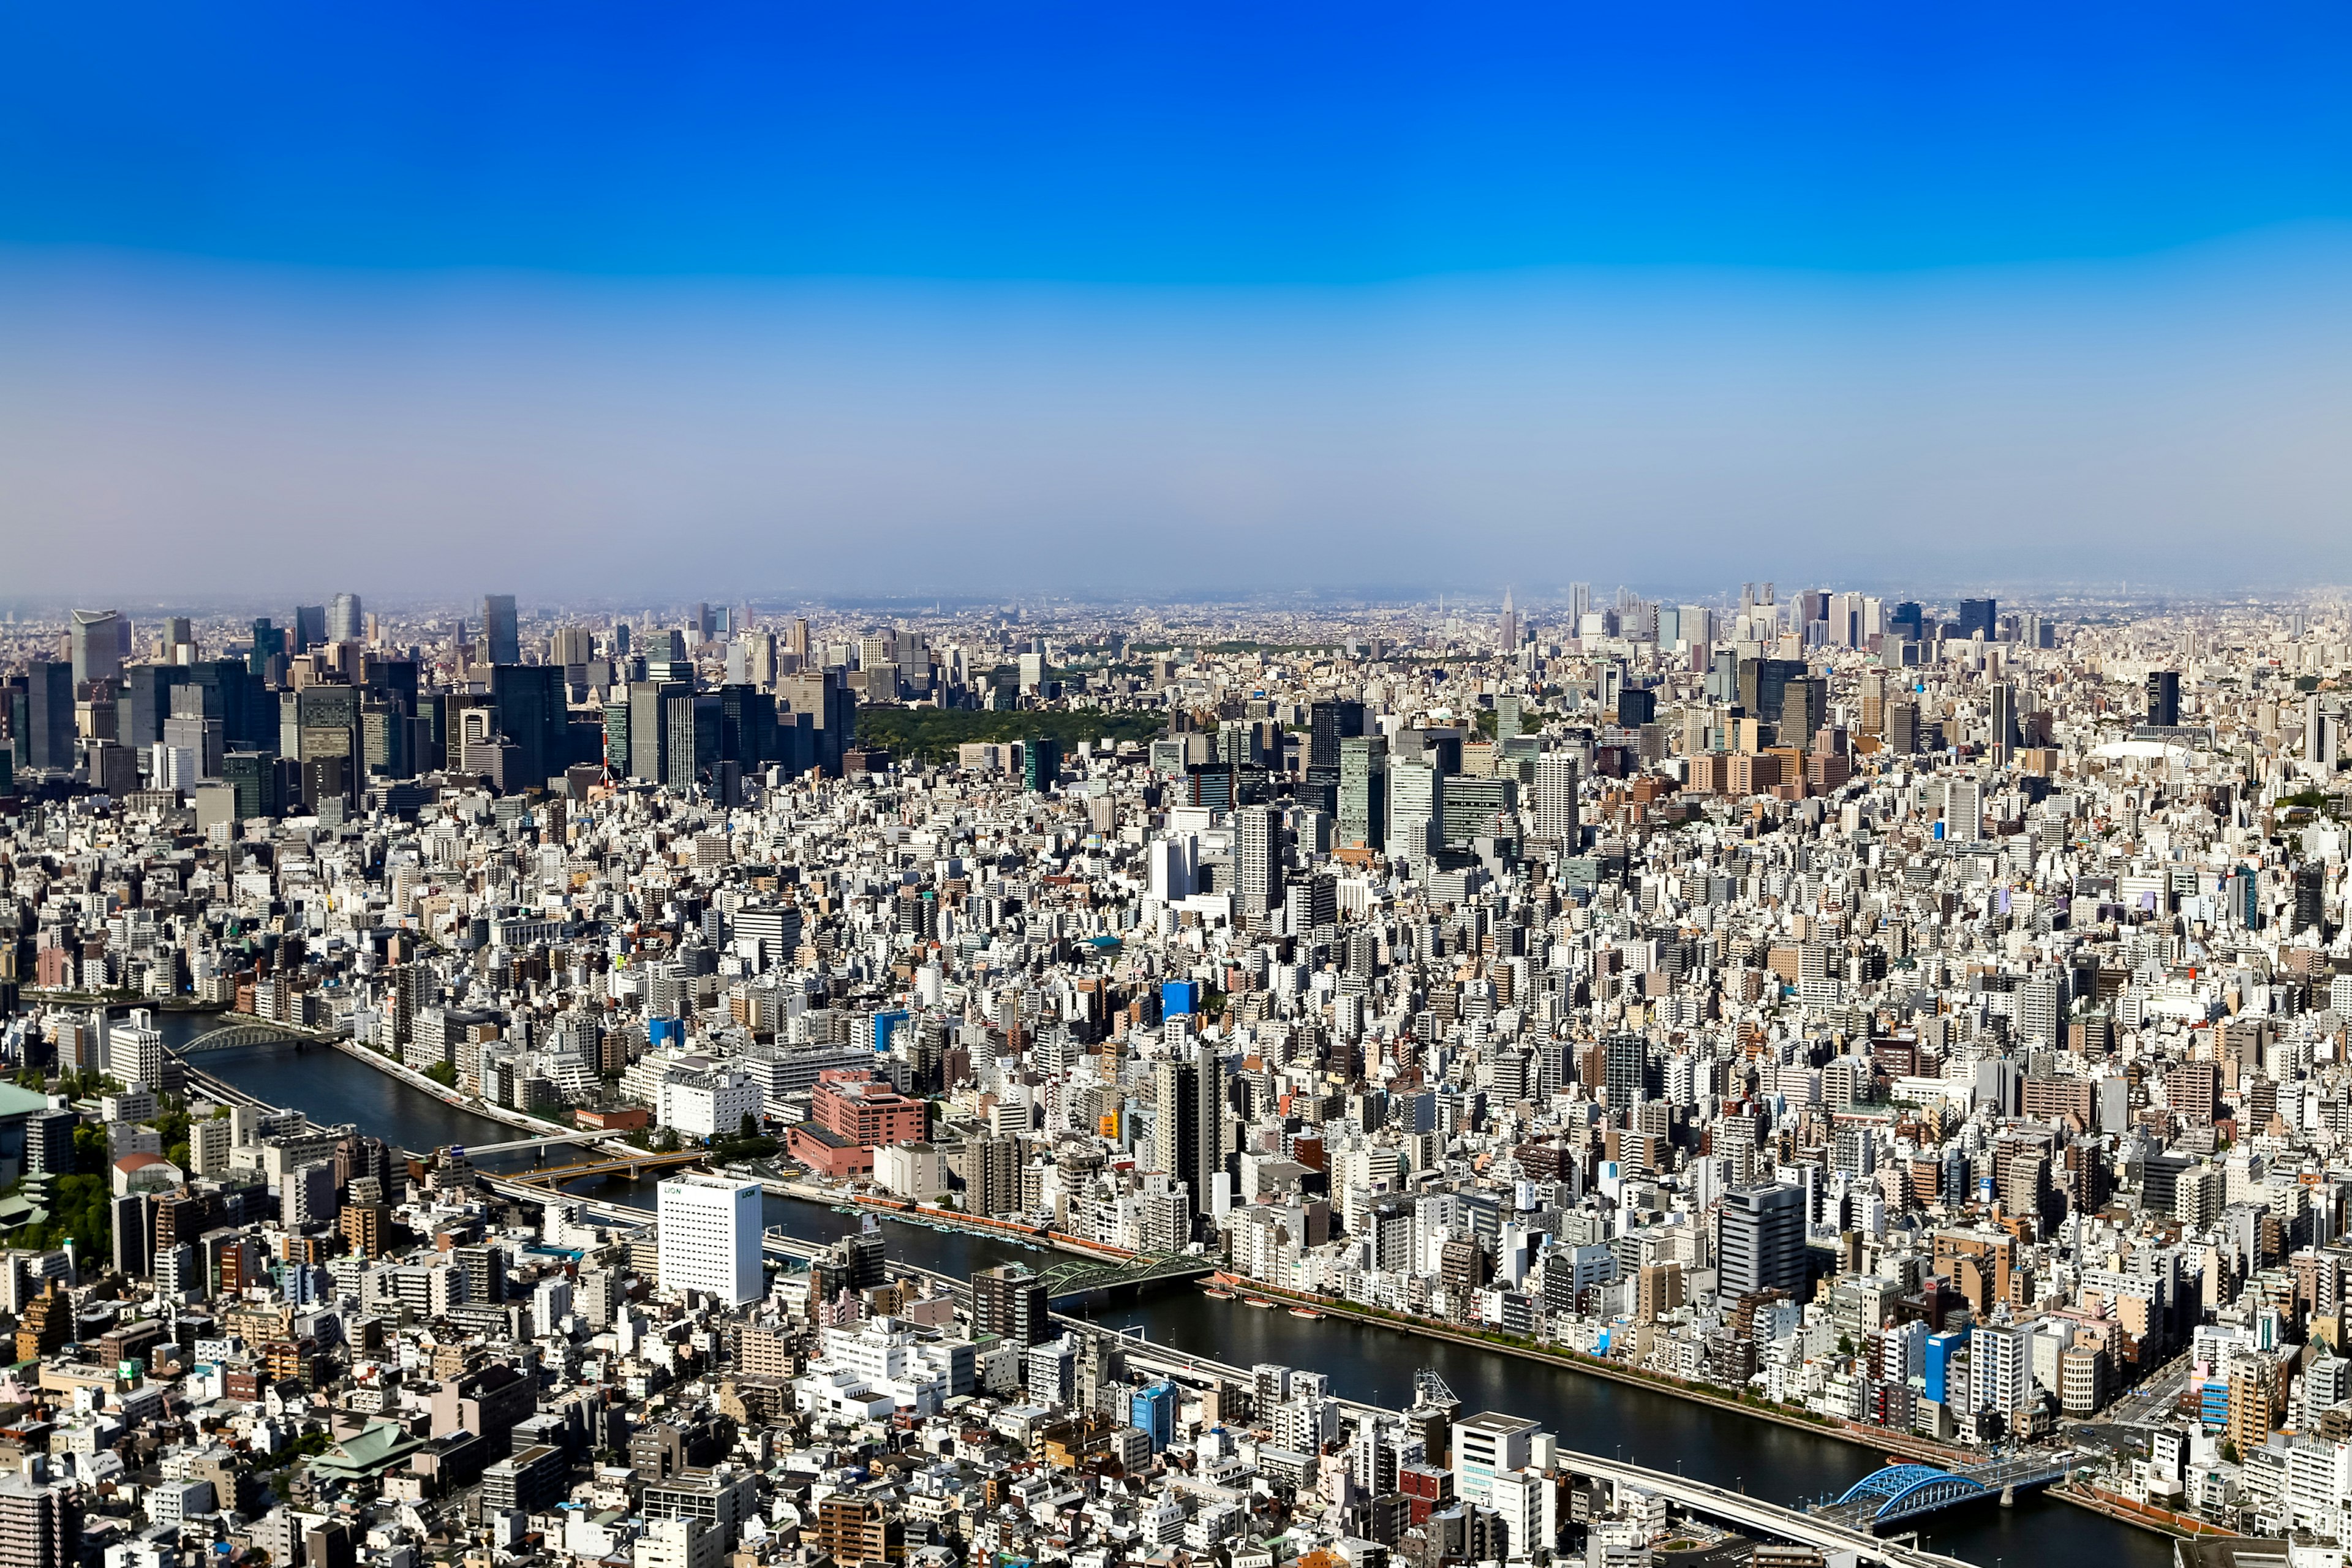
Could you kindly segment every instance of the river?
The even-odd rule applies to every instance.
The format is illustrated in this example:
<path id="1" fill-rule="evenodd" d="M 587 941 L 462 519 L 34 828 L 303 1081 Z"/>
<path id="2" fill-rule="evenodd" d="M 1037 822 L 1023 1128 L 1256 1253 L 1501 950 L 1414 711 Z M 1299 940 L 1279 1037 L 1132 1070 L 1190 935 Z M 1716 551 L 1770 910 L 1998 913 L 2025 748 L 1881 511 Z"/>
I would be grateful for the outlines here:
<path id="1" fill-rule="evenodd" d="M 1493 1409 L 1538 1420 L 1568 1447 L 1623 1458 L 1795 1505 L 1833 1494 L 1878 1466 L 1882 1457 L 1854 1446 L 1583 1373 L 1338 1319 L 1310 1321 L 1210 1300 L 1189 1287 L 1099 1310 L 1101 1321 L 1181 1349 L 1241 1365 L 1272 1362 L 1328 1374 L 1335 1394 L 1399 1408 L 1410 1403 L 1415 1370 L 1433 1369 L 1470 1410 Z M 274 1045 L 205 1054 L 198 1065 L 257 1097 L 329 1125 L 348 1122 L 409 1150 L 504 1142 L 520 1135 L 503 1124 L 448 1105 L 334 1049 Z M 1931 1518 L 1922 1543 L 1982 1563 L 2095 1563 L 2102 1568 L 2169 1568 L 2169 1542 L 2066 1504 L 2030 1495 L 2011 1510 L 1981 1503 Z M 1010 1243 L 885 1222 L 894 1258 L 954 1276 L 1016 1258 L 1043 1263 L 1045 1257 Z M 769 1196 L 766 1221 L 806 1240 L 835 1240 L 858 1222 L 824 1205 Z M 651 1209 L 653 1184 L 619 1179 L 574 1184 L 583 1194 Z M 163 1016 L 167 1041 L 180 1045 L 214 1022 L 201 1014 Z M 530 1163 L 521 1154 L 492 1157 L 487 1163 Z"/>

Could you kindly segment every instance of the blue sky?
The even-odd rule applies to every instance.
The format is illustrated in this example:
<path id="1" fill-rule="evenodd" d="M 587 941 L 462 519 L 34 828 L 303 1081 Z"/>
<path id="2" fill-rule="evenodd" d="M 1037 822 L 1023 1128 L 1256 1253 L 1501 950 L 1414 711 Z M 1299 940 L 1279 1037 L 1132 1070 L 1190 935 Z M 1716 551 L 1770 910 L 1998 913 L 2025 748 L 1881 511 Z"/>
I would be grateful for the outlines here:
<path id="1" fill-rule="evenodd" d="M 0 515 L 27 582 L 67 592 L 90 557 L 52 542 L 68 529 L 115 539 L 200 584 L 221 537 L 299 551 L 265 572 L 352 572 L 421 592 L 467 563 L 576 592 L 648 528 L 669 533 L 668 587 L 750 573 L 772 588 L 890 586 L 859 530 L 918 536 L 950 581 L 1059 587 L 1166 582 L 1171 550 L 1207 551 L 1177 581 L 1395 582 L 1418 537 L 1443 531 L 1451 569 L 1473 580 L 1656 579 L 1662 528 L 1714 576 L 1979 571 L 1971 552 L 1907 543 L 1957 529 L 2016 547 L 1982 576 L 2095 575 L 2120 538 L 2180 548 L 2229 529 L 2249 581 L 2352 572 L 2329 421 L 2352 405 L 2343 358 L 2352 180 L 2352 11 L 2331 7 L 841 5 L 0 6 Z M 411 529 L 412 560 L 345 544 Z"/>

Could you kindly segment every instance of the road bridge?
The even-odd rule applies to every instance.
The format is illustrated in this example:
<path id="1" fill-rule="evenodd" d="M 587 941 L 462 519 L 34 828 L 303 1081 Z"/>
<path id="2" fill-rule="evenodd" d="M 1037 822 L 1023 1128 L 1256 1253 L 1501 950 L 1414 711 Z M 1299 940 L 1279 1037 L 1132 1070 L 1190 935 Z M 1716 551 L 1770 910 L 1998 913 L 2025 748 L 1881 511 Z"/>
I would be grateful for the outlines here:
<path id="1" fill-rule="evenodd" d="M 1999 1458 L 1990 1464 L 1949 1470 L 1916 1463 L 1893 1464 L 1856 1482 L 1832 1502 L 1812 1510 L 1816 1517 L 1832 1519 L 1854 1528 L 1880 1531 L 1949 1508 L 2048 1484 L 2066 1476 L 2076 1457 L 2072 1450 L 2029 1451 Z"/>
<path id="2" fill-rule="evenodd" d="M 702 1162 L 709 1156 L 703 1151 L 682 1151 L 662 1153 L 646 1152 L 591 1160 L 569 1165 L 537 1169 L 509 1178 L 519 1184 L 552 1189 L 575 1180 L 625 1174 L 631 1181 L 641 1179 L 647 1172 L 671 1170 Z"/>
<path id="3" fill-rule="evenodd" d="M 486 1144 L 468 1144 L 464 1146 L 467 1158 L 545 1147 L 596 1143 L 616 1136 L 608 1131 L 595 1131 L 546 1135 Z"/>
<path id="4" fill-rule="evenodd" d="M 314 1029 L 240 1015 L 223 1015 L 228 1021 L 170 1050 L 172 1054 L 182 1058 L 211 1052 L 290 1040 L 301 1046 L 330 1043 L 348 1037 L 348 1028 Z"/>
<path id="5" fill-rule="evenodd" d="M 1858 1563 L 1891 1568 L 1969 1568 L 1962 1560 L 1895 1541 L 1883 1541 L 1866 1529 L 1824 1514 L 1799 1510 L 1698 1480 L 1597 1456 L 1561 1450 L 1559 1466 L 1573 1473 L 1657 1494 L 1682 1510 L 1738 1528 L 1744 1532 L 1813 1547 L 1824 1554 L 1851 1553 Z"/>

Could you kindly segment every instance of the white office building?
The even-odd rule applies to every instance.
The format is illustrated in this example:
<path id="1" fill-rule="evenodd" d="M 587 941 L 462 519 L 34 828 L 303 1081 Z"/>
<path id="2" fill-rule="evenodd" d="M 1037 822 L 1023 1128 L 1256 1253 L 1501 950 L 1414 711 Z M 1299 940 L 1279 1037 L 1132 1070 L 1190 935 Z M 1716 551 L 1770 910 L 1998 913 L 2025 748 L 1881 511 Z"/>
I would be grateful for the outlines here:
<path id="1" fill-rule="evenodd" d="M 696 1290 L 732 1306 L 747 1302 L 762 1294 L 762 1192 L 758 1184 L 702 1173 L 688 1173 L 663 1181 L 658 1187 L 658 1265 L 661 1287 L 667 1291 Z"/>

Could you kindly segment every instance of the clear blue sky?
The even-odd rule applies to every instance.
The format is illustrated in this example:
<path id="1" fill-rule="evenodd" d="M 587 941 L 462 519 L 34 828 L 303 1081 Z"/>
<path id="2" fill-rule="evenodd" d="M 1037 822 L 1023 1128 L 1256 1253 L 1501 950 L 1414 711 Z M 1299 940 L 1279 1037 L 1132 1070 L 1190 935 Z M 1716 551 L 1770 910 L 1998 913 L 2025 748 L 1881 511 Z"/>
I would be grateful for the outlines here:
<path id="1" fill-rule="evenodd" d="M 1370 500 L 1349 484 L 1350 436 L 1373 467 L 1403 437 L 1442 443 L 1414 487 L 1423 524 L 1465 528 L 1476 572 L 1549 581 L 1546 551 L 1631 575 L 1612 523 L 1694 528 L 1817 516 L 1785 575 L 1855 546 L 1895 495 L 1934 490 L 1937 432 L 1977 432 L 1999 402 L 1876 429 L 1877 395 L 1924 343 L 2014 342 L 2006 371 L 2041 392 L 2147 354 L 2064 475 L 2025 447 L 1970 450 L 2013 475 L 2005 506 L 2063 489 L 2065 516 L 2126 521 L 2098 497 L 2180 434 L 2152 408 L 2239 443 L 2158 493 L 2277 472 L 2282 413 L 2336 405 L 2343 379 L 2267 353 L 2337 330 L 2352 192 L 2352 8 L 2331 6 L 1454 5 L 77 5 L 5 3 L 0 17 L 0 321 L 33 335 L 30 353 L 0 366 L 0 408 L 38 413 L 39 430 L 0 439 L 0 527 L 208 528 L 338 513 L 382 521 L 382 470 L 440 453 L 453 513 L 485 489 L 586 527 L 709 524 L 715 563 L 754 525 L 997 530 L 1007 579 L 1078 580 L 1070 539 L 1122 520 L 1122 467 L 1140 526 L 1279 526 L 1302 541 L 1281 572 L 1325 581 L 1315 542 Z M 581 374 L 639 396 L 651 353 L 701 355 L 705 395 L 766 384 L 776 350 L 807 384 L 743 396 L 787 419 L 848 376 L 875 411 L 836 432 L 872 465 L 802 485 L 755 427 L 693 460 L 710 488 L 682 492 L 661 465 L 559 483 L 550 471 L 632 429 L 628 416 L 583 425 Z M 463 397 L 500 383 L 515 459 L 501 469 L 385 388 L 406 375 Z M 1713 492 L 1690 481 L 1785 397 L 1825 399 L 1793 465 L 1727 468 Z M 1027 453 L 1088 441 L 1107 399 L 1133 423 L 1081 485 Z M 1527 389 L 1558 422 L 1512 436 L 1460 395 L 1475 384 Z M 2315 451 L 2303 491 L 2264 500 L 2267 514 L 2325 534 L 2331 470 Z M 1655 451 L 1647 507 L 1643 469 L 1557 458 L 1562 430 Z M 1553 322 L 1572 387 L 1513 349 L 1527 319 Z M 2236 344 L 2239 405 L 2180 413 Z M 177 397 L 210 431 L 208 467 L 163 437 Z M 2053 325 L 2089 313 L 2104 334 L 2037 368 Z M 316 425 L 267 481 L 255 477 L 292 410 Z M 650 447 L 674 449 L 686 407 L 686 394 L 643 416 Z M 1218 413 L 1263 402 L 1272 380 L 1287 442 Z M 967 465 L 919 495 L 903 470 L 914 458 Z M 897 413 L 920 387 L 946 388 L 921 429 Z M 940 440 L 1020 416 L 1020 440 Z M 1023 366 L 1016 409 L 993 392 L 1009 354 Z"/>

